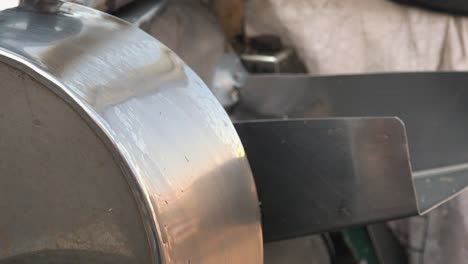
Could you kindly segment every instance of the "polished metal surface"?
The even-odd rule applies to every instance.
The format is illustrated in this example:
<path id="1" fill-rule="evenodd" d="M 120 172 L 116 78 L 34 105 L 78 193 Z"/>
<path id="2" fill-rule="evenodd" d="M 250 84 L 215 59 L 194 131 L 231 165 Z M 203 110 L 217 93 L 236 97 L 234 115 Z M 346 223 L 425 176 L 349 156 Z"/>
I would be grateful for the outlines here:
<path id="1" fill-rule="evenodd" d="M 223 56 L 215 67 L 214 70 L 211 85 L 210 83 L 210 88 L 214 95 L 224 108 L 228 108 L 234 106 L 238 102 L 239 98 L 239 94 L 237 89 L 244 86 L 246 80 L 248 75 L 239 58 L 236 54 L 232 53 L 228 53 Z"/>
<path id="2" fill-rule="evenodd" d="M 229 45 L 226 36 L 215 15 L 206 3 L 199 1 L 183 0 L 185 1 L 168 1 L 167 5 L 164 10 L 148 23 L 142 24 L 142 29 L 158 39 L 172 50 L 200 76 L 210 89 L 217 87 L 221 87 L 220 91 L 214 92 L 215 94 L 219 93 L 223 98 L 220 97 L 217 99 L 224 100 L 228 99 L 228 104 L 232 101 L 230 97 L 225 98 L 224 88 L 228 89 L 227 96 L 232 90 L 232 84 L 238 84 L 237 80 L 232 79 L 233 76 L 232 71 L 225 71 L 226 60 L 228 62 L 227 66 L 237 71 L 237 62 L 233 60 L 231 56 L 226 54 Z M 241 80 L 245 77 L 241 75 Z M 126 8 L 121 11 L 124 12 Z"/>
<path id="3" fill-rule="evenodd" d="M 202 1 L 173 1 L 161 0 L 157 1 L 147 0 L 141 0 L 133 3 L 118 11 L 115 15 L 140 27 L 172 49 L 203 79 L 220 103 L 226 108 L 230 108 L 236 104 L 239 98 L 237 88 L 244 86 L 248 74 L 239 57 L 228 42 L 226 35 L 210 5 L 216 3 L 209 3 Z"/>
<path id="4" fill-rule="evenodd" d="M 0 81 L 4 111 L 0 115 L 1 134 L 8 132 L 9 137 L 1 140 L 3 156 L 17 148 L 20 152 L 0 162 L 2 214 L 0 218 L 0 235 L 8 244 L 8 251 L 0 250 L 0 261 L 15 261 L 22 256 L 29 257 L 39 254 L 42 259 L 56 260 L 71 250 L 73 259 L 82 259 L 80 252 L 90 252 L 88 262 L 113 252 L 128 257 L 119 261 L 108 257 L 108 263 L 262 263 L 262 238 L 258 200 L 250 168 L 241 143 L 228 116 L 201 80 L 171 51 L 139 29 L 111 16 L 89 8 L 65 2 L 56 14 L 31 12 L 16 8 L 0 11 L 0 63 L 3 76 Z M 103 174 L 91 168 L 98 166 L 110 167 Z M 116 241 L 115 250 L 109 250 L 108 243 Z M 112 229 L 112 221 L 127 219 L 116 224 L 116 230 Z M 100 213 L 111 215 L 108 222 Z M 107 158 L 98 162 L 94 156 Z M 118 230 L 128 232 L 120 237 Z M 107 230 L 102 236 L 98 230 Z"/>
<path id="5" fill-rule="evenodd" d="M 272 241 L 332 230 L 344 227 L 397 218 L 419 214 L 412 181 L 404 123 L 395 118 L 334 118 L 336 119 L 280 120 L 241 122 L 235 124 L 252 167 L 261 203 L 264 241 Z"/>
<path id="6" fill-rule="evenodd" d="M 158 14 L 164 10 L 169 0 L 139 0 L 132 3 L 117 11 L 114 15 L 144 29 L 148 27 L 148 24 L 152 22 L 152 21 Z"/>

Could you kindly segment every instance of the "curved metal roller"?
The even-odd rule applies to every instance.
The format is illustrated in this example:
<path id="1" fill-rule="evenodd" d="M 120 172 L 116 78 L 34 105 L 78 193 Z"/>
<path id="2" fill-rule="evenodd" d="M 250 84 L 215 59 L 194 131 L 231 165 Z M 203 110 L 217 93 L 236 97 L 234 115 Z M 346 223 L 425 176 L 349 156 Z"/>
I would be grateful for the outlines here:
<path id="1" fill-rule="evenodd" d="M 104 13 L 70 3 L 63 3 L 55 13 L 33 12 L 18 7 L 0 11 L 0 210 L 0 263 L 67 261 L 84 263 L 262 263 L 262 238 L 258 200 L 250 168 L 240 141 L 227 115 L 200 79 L 175 54 L 139 29 Z"/>

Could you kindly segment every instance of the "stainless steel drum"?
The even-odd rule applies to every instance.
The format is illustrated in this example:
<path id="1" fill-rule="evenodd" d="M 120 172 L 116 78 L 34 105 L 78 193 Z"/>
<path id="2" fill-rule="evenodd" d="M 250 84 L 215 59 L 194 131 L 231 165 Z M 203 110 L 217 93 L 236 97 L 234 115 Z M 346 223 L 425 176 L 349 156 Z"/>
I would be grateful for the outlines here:
<path id="1" fill-rule="evenodd" d="M 0 11 L 0 263 L 262 263 L 262 237 L 258 199 L 250 168 L 242 146 L 229 118 L 201 80 L 172 52 L 139 29 L 111 16 L 92 9 L 69 3 L 61 3 L 55 8 L 38 12 L 20 7 Z"/>

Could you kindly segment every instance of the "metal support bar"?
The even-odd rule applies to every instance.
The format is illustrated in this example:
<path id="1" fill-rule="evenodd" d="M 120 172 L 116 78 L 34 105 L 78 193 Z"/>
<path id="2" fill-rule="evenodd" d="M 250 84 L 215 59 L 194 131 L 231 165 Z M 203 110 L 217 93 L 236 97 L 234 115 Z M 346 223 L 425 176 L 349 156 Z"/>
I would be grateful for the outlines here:
<path id="1" fill-rule="evenodd" d="M 373 247 L 377 257 L 380 264 L 408 264 L 408 260 L 405 249 L 399 242 L 390 229 L 386 223 L 380 223 L 367 226 L 367 231 L 372 242 Z"/>

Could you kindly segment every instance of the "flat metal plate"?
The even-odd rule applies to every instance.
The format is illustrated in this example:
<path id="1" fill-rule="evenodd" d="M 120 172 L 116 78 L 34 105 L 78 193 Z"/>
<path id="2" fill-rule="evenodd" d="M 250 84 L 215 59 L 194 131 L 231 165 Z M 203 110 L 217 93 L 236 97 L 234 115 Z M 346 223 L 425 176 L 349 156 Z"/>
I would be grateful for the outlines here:
<path id="1" fill-rule="evenodd" d="M 261 202 L 262 220 L 265 242 L 336 229 L 346 226 L 374 222 L 418 214 L 417 205 L 412 182 L 405 129 L 403 123 L 397 118 L 334 118 L 328 119 L 291 120 L 284 121 L 278 120 L 247 122 L 241 122 L 234 124 L 241 138 L 253 171 Z"/>
<path id="2" fill-rule="evenodd" d="M 466 189 L 468 182 L 468 114 L 468 106 L 464 100 L 468 95 L 466 87 L 468 80 L 468 73 L 460 72 L 422 72 L 418 73 L 402 73 L 332 76 L 317 77 L 306 75 L 256 75 L 250 76 L 245 87 L 241 89 L 241 102 L 234 115 L 241 119 L 287 117 L 292 118 L 307 117 L 397 116 L 405 123 L 408 136 L 409 148 L 417 198 L 420 213 L 424 213 Z"/>

